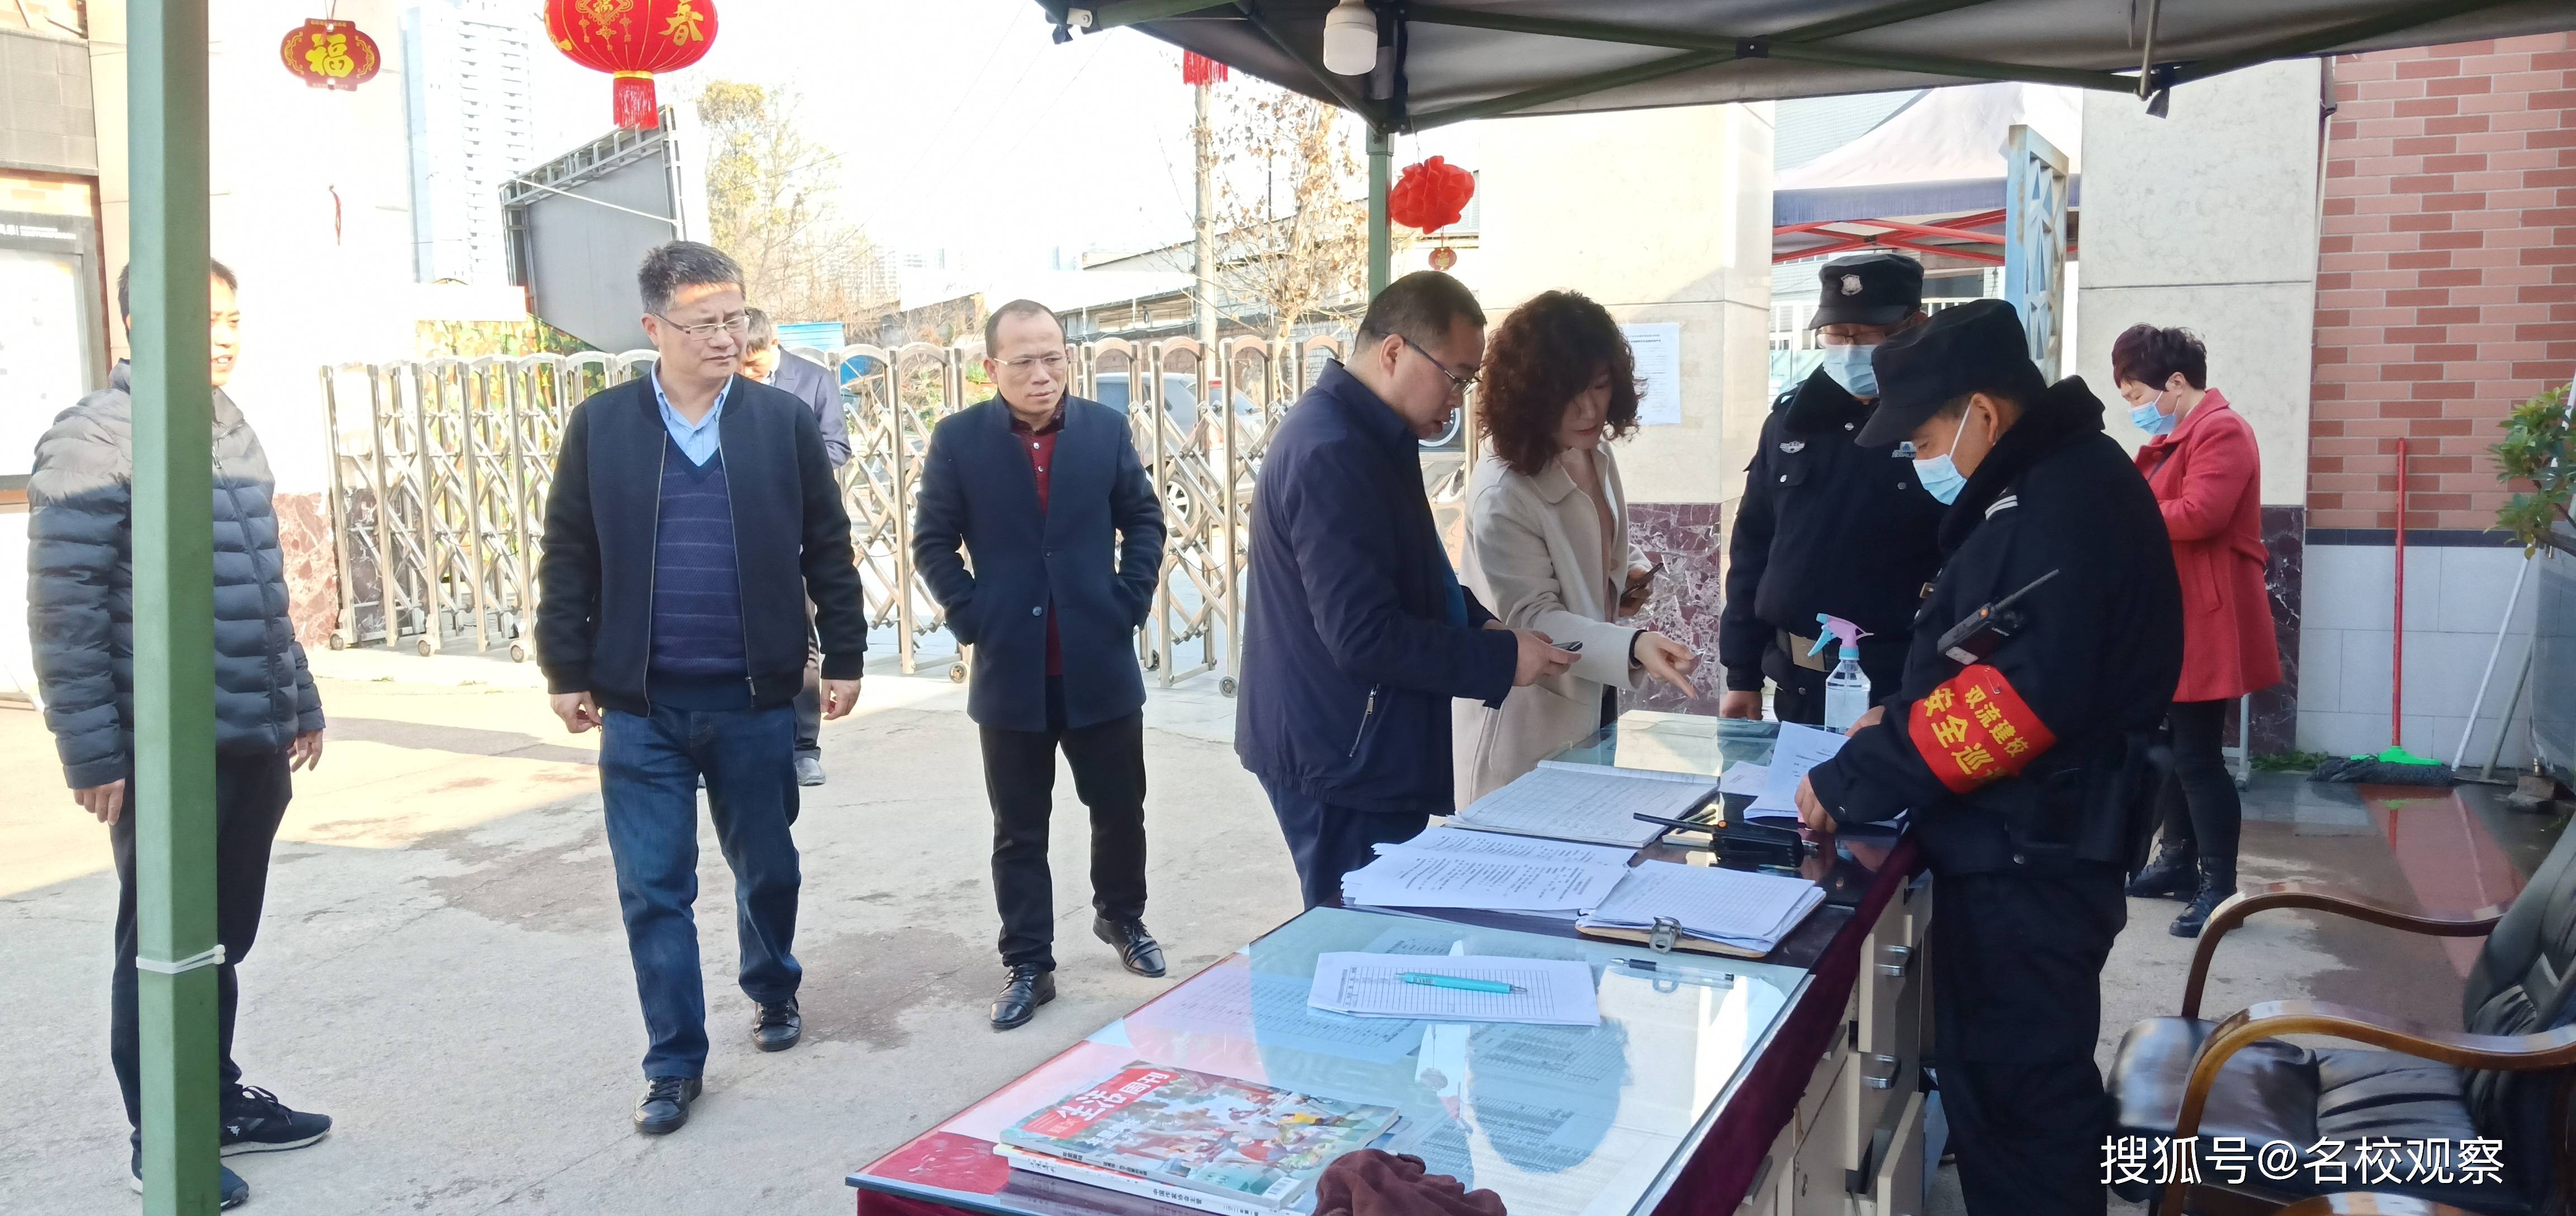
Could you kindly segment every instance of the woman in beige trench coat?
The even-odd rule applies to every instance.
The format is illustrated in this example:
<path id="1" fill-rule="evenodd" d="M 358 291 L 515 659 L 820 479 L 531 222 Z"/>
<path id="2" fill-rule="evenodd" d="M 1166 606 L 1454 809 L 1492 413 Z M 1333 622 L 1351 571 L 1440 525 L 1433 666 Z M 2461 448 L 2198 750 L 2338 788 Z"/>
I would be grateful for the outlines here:
<path id="1" fill-rule="evenodd" d="M 1456 701 L 1453 736 L 1459 807 L 1529 771 L 1547 756 L 1616 719 L 1617 693 L 1656 677 L 1695 697 L 1689 678 L 1697 662 L 1685 646 L 1661 634 L 1617 622 L 1641 609 L 1650 590 L 1651 568 L 1628 538 L 1627 502 L 1608 442 L 1634 429 L 1638 404 L 1632 353 L 1606 309 L 1576 292 L 1547 292 L 1507 316 L 1488 343 L 1477 415 L 1480 456 L 1472 477 L 1462 579 L 1508 628 L 1536 630 L 1561 645 L 1581 642 L 1580 656 L 1568 670 L 1513 690 L 1499 707 Z"/>

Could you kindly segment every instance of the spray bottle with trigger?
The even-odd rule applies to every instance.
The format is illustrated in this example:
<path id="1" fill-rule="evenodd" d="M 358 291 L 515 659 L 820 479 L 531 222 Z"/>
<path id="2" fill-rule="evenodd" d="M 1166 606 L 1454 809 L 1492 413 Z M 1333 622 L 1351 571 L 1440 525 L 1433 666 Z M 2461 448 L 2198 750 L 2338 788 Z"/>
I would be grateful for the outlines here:
<path id="1" fill-rule="evenodd" d="M 1852 623 L 1829 614 L 1819 613 L 1817 618 L 1822 629 L 1809 654 L 1820 654 L 1828 636 L 1839 642 L 1839 662 L 1827 678 L 1823 719 L 1824 728 L 1838 733 L 1845 732 L 1868 708 L 1871 701 L 1871 684 L 1859 666 L 1858 639 L 1870 635 Z"/>

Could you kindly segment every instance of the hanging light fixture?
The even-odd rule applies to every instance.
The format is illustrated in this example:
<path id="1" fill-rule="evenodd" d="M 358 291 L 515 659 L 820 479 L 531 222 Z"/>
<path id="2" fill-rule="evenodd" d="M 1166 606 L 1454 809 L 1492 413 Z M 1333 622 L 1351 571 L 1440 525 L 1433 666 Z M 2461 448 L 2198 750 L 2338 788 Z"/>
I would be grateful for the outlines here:
<path id="1" fill-rule="evenodd" d="M 1328 71 L 1345 76 L 1363 76 L 1375 69 L 1378 56 L 1378 28 L 1376 18 L 1364 0 L 1341 0 L 1325 17 L 1322 51 L 1323 62 Z"/>

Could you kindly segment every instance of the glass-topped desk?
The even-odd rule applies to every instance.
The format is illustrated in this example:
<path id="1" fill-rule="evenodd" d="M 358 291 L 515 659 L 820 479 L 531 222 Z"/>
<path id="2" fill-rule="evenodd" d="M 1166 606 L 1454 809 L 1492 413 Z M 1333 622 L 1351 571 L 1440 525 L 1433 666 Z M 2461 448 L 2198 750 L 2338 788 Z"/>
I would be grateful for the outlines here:
<path id="1" fill-rule="evenodd" d="M 1498 912 L 1319 908 L 1303 913 L 849 1177 L 864 1216 L 932 1216 L 942 1208 L 1014 1216 L 1163 1216 L 1185 1210 L 1122 1193 L 1015 1172 L 992 1149 L 1003 1128 L 1138 1061 L 1201 1070 L 1334 1098 L 1394 1105 L 1407 1117 L 1381 1148 L 1423 1157 L 1430 1170 L 1500 1194 L 1513 1216 L 1605 1216 L 1733 1209 L 1769 1170 L 1774 1139 L 1807 1088 L 1820 1050 L 1834 1057 L 1866 934 L 1912 862 L 1892 837 L 1842 839 L 1804 859 L 1655 845 L 1642 856 L 1802 873 L 1827 887 L 1827 902 L 1760 962 L 1685 953 L 1580 937 L 1568 921 Z M 1594 970 L 1603 1018 L 1598 1028 L 1400 1022 L 1342 1017 L 1306 1007 L 1317 954 L 1329 951 L 1502 955 L 1583 960 Z M 1772 724 L 1632 712 L 1619 725 L 1565 750 L 1558 759 L 1714 774 L 1726 763 L 1768 760 Z"/>
<path id="2" fill-rule="evenodd" d="M 1796 969 L 1755 962 L 1653 954 L 1650 950 L 1372 912 L 1322 908 L 1307 911 L 850 1178 L 853 1185 L 974 1211 L 1033 1216 L 1081 1216 L 1169 1211 L 1152 1201 L 1011 1171 L 991 1150 L 1003 1128 L 1138 1061 L 1217 1073 L 1304 1092 L 1395 1106 L 1406 1116 L 1384 1148 L 1421 1156 L 1432 1170 L 1499 1193 L 1515 1216 L 1599 1216 L 1650 1211 L 1670 1185 L 1743 1066 L 1762 1047 L 1806 976 Z M 1326 951 L 1499 955 L 1583 960 L 1594 968 L 1603 1019 L 1598 1027 L 1431 1023 L 1342 1017 L 1306 1007 L 1317 954 Z"/>

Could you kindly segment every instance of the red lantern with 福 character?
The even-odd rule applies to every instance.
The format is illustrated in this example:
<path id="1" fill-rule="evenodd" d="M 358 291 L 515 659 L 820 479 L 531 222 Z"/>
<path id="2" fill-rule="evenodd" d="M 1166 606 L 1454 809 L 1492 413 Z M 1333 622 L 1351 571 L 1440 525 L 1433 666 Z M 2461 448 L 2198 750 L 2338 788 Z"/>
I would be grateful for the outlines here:
<path id="1" fill-rule="evenodd" d="M 349 91 L 376 76 L 381 63 L 379 45 L 350 21 L 319 18 L 309 19 L 287 33 L 280 46 L 280 59 L 288 71 L 312 87 Z"/>
<path id="2" fill-rule="evenodd" d="M 545 12 L 548 35 L 558 50 L 579 64 L 613 75 L 614 114 L 618 127 L 646 131 L 658 127 L 658 107 L 652 74 L 684 68 L 697 62 L 710 47 L 718 31 L 714 0 L 547 0 Z"/>

